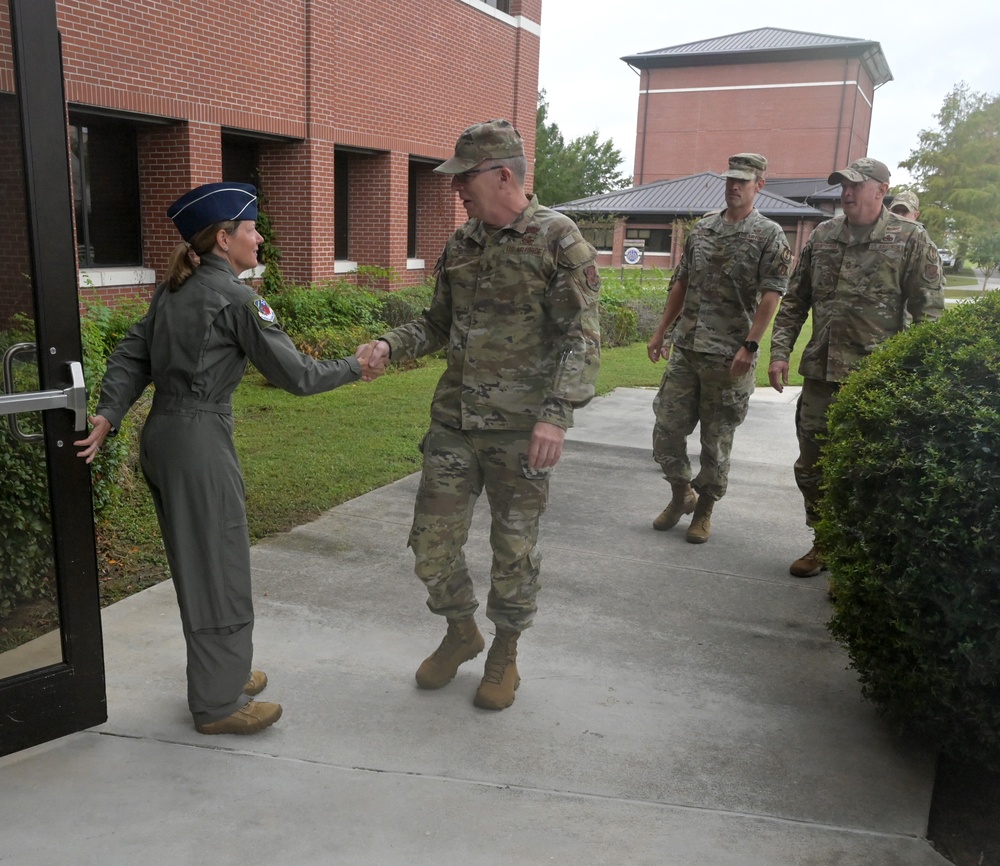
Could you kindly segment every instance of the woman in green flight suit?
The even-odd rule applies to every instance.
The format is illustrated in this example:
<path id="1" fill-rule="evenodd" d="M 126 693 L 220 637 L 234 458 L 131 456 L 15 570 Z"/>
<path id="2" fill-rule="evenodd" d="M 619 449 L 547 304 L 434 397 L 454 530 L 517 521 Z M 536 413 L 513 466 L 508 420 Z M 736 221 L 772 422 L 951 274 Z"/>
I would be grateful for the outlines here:
<path id="1" fill-rule="evenodd" d="M 141 435 L 141 465 L 153 498 L 177 595 L 187 647 L 188 704 L 198 732 L 251 734 L 273 724 L 281 716 L 280 704 L 251 700 L 268 682 L 262 671 L 252 671 L 253 602 L 244 484 L 233 440 L 232 395 L 245 372 L 248 359 L 273 384 L 299 396 L 320 393 L 362 378 L 362 369 L 356 357 L 318 361 L 300 353 L 278 324 L 272 309 L 237 276 L 257 265 L 257 248 L 263 239 L 256 231 L 257 197 L 253 185 L 216 182 L 195 188 L 177 200 L 167 211 L 184 239 L 173 254 L 164 282 L 156 289 L 146 316 L 129 330 L 110 357 L 90 435 L 77 443 L 89 464 L 107 435 L 115 433 L 129 408 L 151 382 L 155 388 L 152 406 Z M 366 368 L 364 379 L 375 378 Z"/>

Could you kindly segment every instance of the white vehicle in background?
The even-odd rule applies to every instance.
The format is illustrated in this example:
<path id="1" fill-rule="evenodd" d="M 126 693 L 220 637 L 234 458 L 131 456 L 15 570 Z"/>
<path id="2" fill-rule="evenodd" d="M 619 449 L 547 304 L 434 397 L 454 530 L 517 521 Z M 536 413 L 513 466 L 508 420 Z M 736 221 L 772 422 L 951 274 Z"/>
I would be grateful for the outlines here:
<path id="1" fill-rule="evenodd" d="M 938 251 L 943 268 L 947 270 L 954 270 L 956 262 L 954 254 L 948 249 L 944 248 L 940 248 Z"/>

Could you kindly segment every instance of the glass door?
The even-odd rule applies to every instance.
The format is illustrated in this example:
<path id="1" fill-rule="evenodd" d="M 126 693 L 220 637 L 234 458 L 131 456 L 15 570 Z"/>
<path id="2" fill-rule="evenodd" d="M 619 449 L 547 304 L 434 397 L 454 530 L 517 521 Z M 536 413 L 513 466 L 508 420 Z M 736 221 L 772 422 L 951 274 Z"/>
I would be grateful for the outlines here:
<path id="1" fill-rule="evenodd" d="M 0 355 L 4 358 L 0 399 L 0 756 L 103 722 L 106 709 L 99 601 L 89 471 L 72 444 L 86 427 L 86 393 L 83 379 L 67 125 L 54 0 L 0 0 L 0 238 Z"/>

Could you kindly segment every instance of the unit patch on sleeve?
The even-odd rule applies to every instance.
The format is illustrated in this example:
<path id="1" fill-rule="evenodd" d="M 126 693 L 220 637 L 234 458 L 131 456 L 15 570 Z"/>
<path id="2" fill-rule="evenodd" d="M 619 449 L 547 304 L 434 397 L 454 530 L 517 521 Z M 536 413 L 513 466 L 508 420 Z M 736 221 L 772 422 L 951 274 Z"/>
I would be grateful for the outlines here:
<path id="1" fill-rule="evenodd" d="M 274 311 L 272 310 L 264 299 L 258 298 L 253 301 L 254 306 L 256 309 L 260 318 L 264 321 L 270 323 L 274 323 L 276 319 Z"/>

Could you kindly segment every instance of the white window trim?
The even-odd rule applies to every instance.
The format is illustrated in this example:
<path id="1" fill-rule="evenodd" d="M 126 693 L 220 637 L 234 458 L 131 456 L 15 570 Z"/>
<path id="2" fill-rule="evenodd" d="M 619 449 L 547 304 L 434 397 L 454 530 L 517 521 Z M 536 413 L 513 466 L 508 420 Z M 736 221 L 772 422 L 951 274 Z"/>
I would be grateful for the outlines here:
<path id="1" fill-rule="evenodd" d="M 407 258 L 407 270 L 419 270 L 425 268 L 425 260 L 416 258 Z"/>
<path id="2" fill-rule="evenodd" d="M 358 263 L 354 261 L 344 260 L 335 260 L 334 265 L 334 273 L 337 274 L 356 273 L 358 269 Z"/>
<path id="3" fill-rule="evenodd" d="M 83 289 L 96 288 L 151 285 L 155 283 L 155 270 L 139 267 L 108 267 L 106 268 L 88 268 L 79 270 L 79 288 Z"/>
<path id="4" fill-rule="evenodd" d="M 460 0 L 460 1 L 498 20 L 524 30 L 536 36 L 541 37 L 541 25 L 523 16 L 511 16 L 496 9 L 488 5 L 481 0 Z"/>

